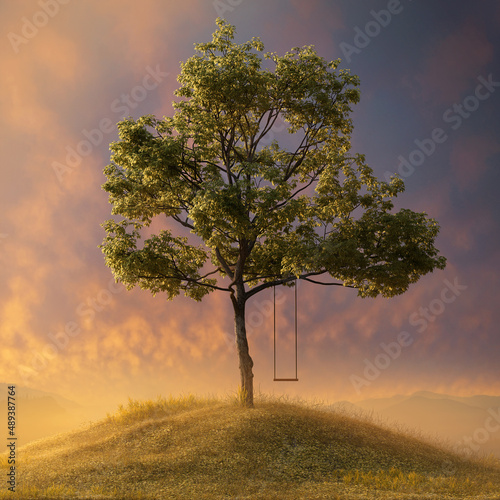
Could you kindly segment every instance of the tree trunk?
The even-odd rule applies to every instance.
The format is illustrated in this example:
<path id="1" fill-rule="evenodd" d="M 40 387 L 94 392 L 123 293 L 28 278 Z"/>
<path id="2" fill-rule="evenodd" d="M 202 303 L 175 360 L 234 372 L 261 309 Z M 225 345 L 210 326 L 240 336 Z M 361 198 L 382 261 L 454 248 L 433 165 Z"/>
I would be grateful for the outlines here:
<path id="1" fill-rule="evenodd" d="M 249 354 L 248 342 L 247 342 L 245 322 L 245 303 L 244 290 L 240 290 L 242 293 L 237 293 L 233 298 L 233 304 L 235 315 L 235 332 L 241 380 L 241 401 L 244 406 L 253 407 L 253 373 L 252 369 L 253 365 L 253 361 Z"/>

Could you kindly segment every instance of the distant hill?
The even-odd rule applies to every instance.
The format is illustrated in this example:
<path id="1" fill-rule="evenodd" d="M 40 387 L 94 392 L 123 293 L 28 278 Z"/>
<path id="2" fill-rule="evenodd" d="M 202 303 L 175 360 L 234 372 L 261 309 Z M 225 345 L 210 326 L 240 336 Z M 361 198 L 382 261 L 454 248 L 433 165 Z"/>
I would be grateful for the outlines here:
<path id="1" fill-rule="evenodd" d="M 20 446 L 48 436 L 71 430 L 94 417 L 95 412 L 83 407 L 79 404 L 56 394 L 20 386 L 16 386 L 15 402 L 16 406 L 16 432 Z M 7 406 L 8 384 L 0 383 L 0 428 L 4 430 L 7 426 Z"/>
<path id="2" fill-rule="evenodd" d="M 399 395 L 389 398 L 369 399 L 355 403 L 355 406 L 369 412 L 374 412 L 381 417 L 424 432 L 425 434 L 438 435 L 458 446 L 463 447 L 467 445 L 470 450 L 485 454 L 493 453 L 500 457 L 500 397 L 479 395 L 467 397 L 460 397 L 421 391 L 408 396 Z M 497 427 L 497 431 L 490 432 Z"/>
<path id="3" fill-rule="evenodd" d="M 47 397 L 51 397 L 57 402 L 59 406 L 65 409 L 79 409 L 83 406 L 75 402 L 54 393 L 43 391 L 38 390 L 30 388 L 23 386 L 16 386 L 16 397 L 24 399 L 37 399 Z M 0 383 L 0 402 L 7 399 L 8 389 L 9 384 L 5 383 Z"/>
<path id="4" fill-rule="evenodd" d="M 500 488 L 500 463 L 473 461 L 407 435 L 378 426 L 368 420 L 349 416 L 346 411 L 337 412 L 299 404 L 271 401 L 257 402 L 254 409 L 245 409 L 231 401 L 205 400 L 189 397 L 155 402 L 132 402 L 113 416 L 79 431 L 39 441 L 19 450 L 22 467 L 16 498 L 145 499 L 293 499 L 322 499 L 352 500 L 372 498 L 419 500 L 454 498 L 482 500 L 498 500 Z"/>

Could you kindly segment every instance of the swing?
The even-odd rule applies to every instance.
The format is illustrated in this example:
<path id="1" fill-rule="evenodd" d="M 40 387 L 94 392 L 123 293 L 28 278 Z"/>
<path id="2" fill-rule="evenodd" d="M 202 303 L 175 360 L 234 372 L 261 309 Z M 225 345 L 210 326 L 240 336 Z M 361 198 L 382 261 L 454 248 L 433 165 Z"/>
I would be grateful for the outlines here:
<path id="1" fill-rule="evenodd" d="M 297 280 L 295 280 L 295 289 L 294 296 L 295 294 L 294 317 L 295 341 L 295 378 L 277 378 L 276 373 L 276 294 L 275 292 L 276 286 L 273 287 L 273 295 L 274 317 L 273 327 L 274 343 L 274 376 L 273 381 L 278 382 L 287 382 L 298 381 L 298 377 L 297 368 L 298 364 L 297 359 L 297 298 Z"/>

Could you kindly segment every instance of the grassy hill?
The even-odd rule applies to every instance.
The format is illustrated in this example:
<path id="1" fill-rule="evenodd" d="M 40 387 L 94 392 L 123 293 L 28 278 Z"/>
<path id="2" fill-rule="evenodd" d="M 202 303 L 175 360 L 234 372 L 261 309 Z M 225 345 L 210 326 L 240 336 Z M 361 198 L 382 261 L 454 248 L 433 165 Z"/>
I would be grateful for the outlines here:
<path id="1" fill-rule="evenodd" d="M 273 400 L 257 402 L 253 410 L 243 409 L 233 402 L 186 397 L 176 399 L 141 402 L 130 401 L 128 407 L 121 407 L 117 413 L 82 430 L 38 441 L 18 450 L 18 477 L 17 494 L 13 495 L 4 488 L 0 489 L 0 497 L 30 498 L 133 499 L 378 499 L 438 499 L 453 498 L 500 499 L 500 464 L 492 460 L 467 459 L 411 436 L 395 432 L 346 413 L 328 411 L 310 405 Z M 4 456 L 1 462 L 4 475 L 7 464 Z"/>

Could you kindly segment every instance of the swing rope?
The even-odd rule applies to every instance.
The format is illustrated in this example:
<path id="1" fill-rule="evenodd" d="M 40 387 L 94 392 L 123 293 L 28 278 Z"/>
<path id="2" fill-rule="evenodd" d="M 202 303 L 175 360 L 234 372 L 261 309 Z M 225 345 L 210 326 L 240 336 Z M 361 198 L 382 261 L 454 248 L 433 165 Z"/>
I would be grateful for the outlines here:
<path id="1" fill-rule="evenodd" d="M 297 280 L 295 280 L 294 303 L 294 313 L 295 347 L 295 378 L 277 378 L 276 373 L 276 296 L 275 289 L 276 291 L 276 286 L 273 287 L 273 310 L 274 314 L 273 323 L 274 347 L 274 376 L 273 381 L 298 381 L 298 348 L 297 307 Z"/>

